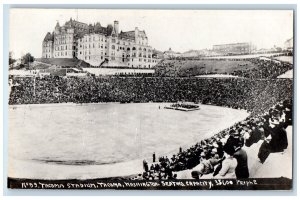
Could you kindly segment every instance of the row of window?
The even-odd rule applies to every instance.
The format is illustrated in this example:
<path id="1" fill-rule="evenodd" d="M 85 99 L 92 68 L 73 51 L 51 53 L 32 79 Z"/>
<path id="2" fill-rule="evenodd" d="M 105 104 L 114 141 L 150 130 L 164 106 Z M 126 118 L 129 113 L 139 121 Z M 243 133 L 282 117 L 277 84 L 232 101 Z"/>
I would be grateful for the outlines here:
<path id="1" fill-rule="evenodd" d="M 90 56 L 85 56 L 85 60 L 90 60 Z M 101 56 L 101 60 L 103 60 L 103 56 Z"/>
<path id="2" fill-rule="evenodd" d="M 89 43 L 87 47 L 87 44 L 83 45 L 84 44 L 80 44 L 79 47 L 82 48 L 86 49 L 89 48 L 96 48 L 96 47 L 95 43 L 92 43 L 92 45 L 90 44 Z M 121 46 L 117 47 L 119 46 L 112 45 L 111 48 L 114 49 L 121 50 L 125 50 L 125 49 L 125 47 Z M 56 41 L 54 42 L 56 45 L 63 44 L 67 44 L 67 42 L 65 41 Z M 104 46 L 106 50 L 107 48 L 107 46 L 102 45 L 104 44 L 98 43 L 98 48 L 102 48 L 103 50 Z M 138 48 L 137 47 L 133 47 L 132 50 L 129 46 L 126 50 L 129 51 L 131 50 L 134 51 Z M 143 51 L 141 50 L 146 51 L 147 51 L 147 49 L 145 48 L 141 49 L 143 48 L 139 47 L 138 50 Z M 44 47 L 48 47 L 48 44 L 47 44 L 45 45 L 44 46 Z M 148 53 L 149 52 L 151 52 L 151 49 L 148 49 Z M 60 49 L 56 49 L 54 50 L 58 50 Z M 49 45 L 50 47 L 50 44 Z"/>
<path id="3" fill-rule="evenodd" d="M 47 54 L 43 57 L 47 58 L 51 58 L 51 54 Z"/>
<path id="4" fill-rule="evenodd" d="M 45 47 L 52 47 L 52 43 L 46 43 L 42 46 Z"/>
<path id="5" fill-rule="evenodd" d="M 72 41 L 66 40 L 58 40 L 60 41 L 55 41 L 54 44 L 58 45 L 63 44 L 67 44 L 72 43 Z"/>
<path id="6" fill-rule="evenodd" d="M 79 41 L 79 43 L 84 42 L 100 41 L 102 41 L 103 43 L 103 41 L 107 42 L 107 39 L 103 39 L 105 38 L 105 36 L 99 35 L 98 37 L 96 36 L 97 37 L 93 36 L 94 37 L 90 36 L 85 36 L 84 38 L 80 38 Z M 113 43 L 121 44 L 123 41 L 123 45 L 131 45 L 131 43 L 130 42 L 126 43 L 126 42 L 121 40 L 119 41 L 114 38 L 110 41 Z M 144 44 L 144 38 L 141 39 L 143 40 L 142 43 L 139 39 L 139 44 L 141 45 L 145 45 L 143 44 L 147 45 L 147 40 Z M 127 39 L 128 41 L 130 40 L 128 39 Z"/>
<path id="7" fill-rule="evenodd" d="M 99 48 L 103 49 L 103 48 L 107 49 L 107 46 L 102 45 L 104 44 L 98 43 L 98 45 L 94 43 L 91 44 L 86 45 L 88 44 L 83 45 L 81 44 L 80 43 L 79 48 L 87 49 L 90 48 L 96 48 L 97 45 L 98 47 Z M 111 48 L 111 49 L 116 50 L 114 49 L 121 50 L 125 50 L 125 49 L 125 47 L 121 46 L 117 47 L 119 46 L 112 45 Z M 146 48 L 143 48 L 143 50 L 140 46 L 139 48 L 139 51 L 143 51 L 142 50 L 146 52 L 147 50 Z M 136 49 L 138 48 L 134 47 L 133 46 L 132 51 L 136 51 Z M 131 49 L 129 46 L 126 50 L 128 51 L 132 50 Z M 149 49 L 148 48 L 148 52 L 151 52 L 151 49 Z"/>
<path id="8" fill-rule="evenodd" d="M 87 49 L 90 48 L 96 48 L 96 46 L 94 42 L 91 46 L 91 44 L 87 45 L 81 45 L 80 43 L 79 48 Z M 102 44 L 98 43 L 98 48 L 104 49 L 103 48 L 107 49 L 107 46 L 105 46 Z"/>
<path id="9" fill-rule="evenodd" d="M 59 40 L 63 41 L 64 39 L 64 41 L 70 39 L 68 40 L 72 40 L 73 37 L 71 36 L 61 35 L 63 36 L 57 36 L 56 35 L 55 40 Z"/>
<path id="10" fill-rule="evenodd" d="M 82 52 L 81 50 L 79 53 L 81 56 L 82 54 L 85 55 L 91 55 L 91 54 L 90 50 L 89 52 L 85 51 Z M 103 55 L 103 51 L 102 53 L 101 51 L 101 55 Z M 104 55 L 106 56 L 107 54 L 106 52 Z"/>
<path id="11" fill-rule="evenodd" d="M 141 67 L 143 66 L 141 65 L 137 65 L 136 67 L 142 68 Z M 150 64 L 149 63 L 148 68 L 151 68 Z M 143 68 L 147 68 L 147 65 L 143 65 L 145 67 Z M 128 63 L 128 66 L 130 66 L 130 63 Z M 134 65 L 131 66 L 134 67 Z"/>
<path id="12" fill-rule="evenodd" d="M 47 49 L 43 49 L 43 53 L 51 52 L 51 49 L 49 48 L 45 48 Z"/>
<path id="13" fill-rule="evenodd" d="M 55 55 L 56 57 L 61 56 L 66 56 L 70 55 L 70 56 L 72 55 L 67 52 L 56 52 Z"/>
<path id="14" fill-rule="evenodd" d="M 68 50 L 68 46 L 66 45 L 64 49 L 64 46 L 56 46 L 55 48 L 56 52 L 58 50 Z"/>
<path id="15" fill-rule="evenodd" d="M 91 55 L 91 51 L 86 52 L 88 51 L 79 51 L 80 56 L 81 55 L 84 54 L 82 55 L 87 55 L 87 54 Z M 151 54 L 148 54 L 148 57 L 145 53 L 144 55 L 141 53 L 139 53 L 139 57 L 141 57 L 148 58 L 146 57 L 151 58 Z M 132 57 L 137 57 L 137 55 L 138 54 L 134 53 L 133 52 Z M 112 50 L 111 55 L 115 55 L 115 52 L 113 51 Z M 127 58 L 130 57 L 131 57 L 128 53 L 126 56 Z M 102 56 L 103 54 L 102 50 L 101 52 L 100 52 Z M 125 55 L 123 54 L 122 56 L 124 57 Z M 105 55 L 107 55 L 106 52 Z"/>
<path id="16" fill-rule="evenodd" d="M 79 39 L 79 42 L 89 42 L 87 41 L 91 42 L 92 40 L 91 35 L 90 37 L 86 37 L 82 38 Z M 107 42 L 107 39 L 104 39 L 104 37 L 101 37 L 102 36 L 98 37 L 97 36 L 97 40 L 95 40 L 95 37 L 93 37 L 93 41 L 99 41 L 100 41 L 100 38 L 101 38 L 102 43 L 103 41 Z"/>
<path id="17" fill-rule="evenodd" d="M 61 56 L 68 55 L 68 52 L 56 52 L 55 55 L 57 56 Z M 79 51 L 79 54 L 82 55 L 82 54 L 85 55 L 91 55 L 91 51 L 87 52 L 88 51 Z M 146 58 L 148 57 L 145 55 L 139 54 L 140 59 L 138 60 L 142 61 L 141 57 Z M 134 52 L 132 56 L 133 58 L 137 57 L 135 53 Z M 115 56 L 115 52 L 113 52 L 112 51 L 111 56 Z M 49 49 L 49 51 L 47 50 L 43 52 L 46 53 L 51 52 Z M 126 55 L 127 60 L 130 56 L 131 55 Z M 102 51 L 100 52 L 101 56 L 103 56 L 103 52 Z M 151 56 L 149 53 L 148 58 L 151 58 Z M 124 58 L 125 56 L 123 53 L 122 57 Z M 105 57 L 107 54 L 108 53 L 104 53 Z"/>

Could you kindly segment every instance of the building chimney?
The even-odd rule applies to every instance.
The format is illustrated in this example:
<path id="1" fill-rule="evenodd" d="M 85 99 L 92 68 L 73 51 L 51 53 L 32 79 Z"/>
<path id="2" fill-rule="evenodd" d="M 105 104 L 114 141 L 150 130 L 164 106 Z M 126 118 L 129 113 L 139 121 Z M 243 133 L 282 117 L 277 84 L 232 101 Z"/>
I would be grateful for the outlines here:
<path id="1" fill-rule="evenodd" d="M 135 42 L 137 42 L 138 34 L 139 32 L 138 27 L 135 27 Z"/>
<path id="2" fill-rule="evenodd" d="M 118 21 L 114 21 L 114 29 L 117 36 L 119 33 L 119 22 Z"/>

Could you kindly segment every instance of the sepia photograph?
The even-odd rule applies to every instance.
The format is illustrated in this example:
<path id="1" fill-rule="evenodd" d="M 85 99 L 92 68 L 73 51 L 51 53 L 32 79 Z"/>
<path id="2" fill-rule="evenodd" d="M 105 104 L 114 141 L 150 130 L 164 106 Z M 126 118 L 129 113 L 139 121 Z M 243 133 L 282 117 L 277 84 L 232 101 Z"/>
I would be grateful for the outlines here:
<path id="1" fill-rule="evenodd" d="M 9 8 L 9 57 L 8 78 L 8 138 L 7 188 L 12 189 L 25 189 L 136 190 L 281 190 L 289 191 L 293 189 L 293 129 L 294 23 L 295 9 L 237 10 L 213 9 L 107 9 Z"/>

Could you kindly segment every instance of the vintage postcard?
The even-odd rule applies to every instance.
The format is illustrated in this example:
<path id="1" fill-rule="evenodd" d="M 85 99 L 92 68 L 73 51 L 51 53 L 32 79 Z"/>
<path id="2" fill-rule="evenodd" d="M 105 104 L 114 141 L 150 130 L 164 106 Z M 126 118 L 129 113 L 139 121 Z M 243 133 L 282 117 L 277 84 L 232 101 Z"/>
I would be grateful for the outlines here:
<path id="1" fill-rule="evenodd" d="M 99 9 L 47 9 L 11 8 L 9 18 L 9 70 L 8 133 L 8 189 L 63 189 L 174 190 L 291 190 L 293 179 L 293 106 L 294 10 L 221 10 Z"/>

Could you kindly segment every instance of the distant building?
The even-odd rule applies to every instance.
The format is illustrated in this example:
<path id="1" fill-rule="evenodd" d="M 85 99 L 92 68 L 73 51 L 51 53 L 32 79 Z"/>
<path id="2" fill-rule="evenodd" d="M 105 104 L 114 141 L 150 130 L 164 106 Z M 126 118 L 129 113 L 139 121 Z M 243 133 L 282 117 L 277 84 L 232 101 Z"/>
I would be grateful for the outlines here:
<path id="1" fill-rule="evenodd" d="M 202 55 L 203 55 L 201 51 L 199 50 L 190 50 L 185 52 L 184 52 L 180 55 L 183 57 L 198 57 Z"/>
<path id="2" fill-rule="evenodd" d="M 114 25 L 109 25 L 106 27 L 101 26 L 99 22 L 93 25 L 92 24 L 88 25 L 84 23 L 76 21 L 71 19 L 62 26 L 57 23 L 53 33 L 48 32 L 43 41 L 43 51 L 42 58 L 77 58 L 85 61 L 93 66 L 105 65 L 107 67 L 121 67 L 144 68 L 152 68 L 159 61 L 153 52 L 152 47 L 148 45 L 148 39 L 145 31 L 141 31 L 136 27 L 134 31 L 119 32 L 119 22 L 114 20 Z"/>
<path id="3" fill-rule="evenodd" d="M 197 57 L 201 57 L 213 55 L 212 53 L 214 53 L 210 50 L 206 49 L 201 49 L 203 50 L 190 50 L 185 52 L 181 54 L 181 57 L 188 58 Z"/>
<path id="4" fill-rule="evenodd" d="M 181 55 L 181 53 L 173 51 L 170 47 L 169 50 L 164 52 L 163 53 L 163 57 L 166 58 L 174 58 L 182 56 Z"/>
<path id="5" fill-rule="evenodd" d="M 293 37 L 285 41 L 284 45 L 284 49 L 287 50 L 293 51 Z"/>
<path id="6" fill-rule="evenodd" d="M 253 49 L 254 51 L 254 46 L 250 43 L 233 43 L 229 44 L 225 44 L 217 45 L 213 45 L 213 51 L 220 54 L 225 55 L 233 55 L 248 54 L 252 53 Z"/>

